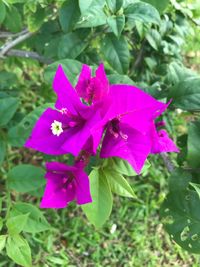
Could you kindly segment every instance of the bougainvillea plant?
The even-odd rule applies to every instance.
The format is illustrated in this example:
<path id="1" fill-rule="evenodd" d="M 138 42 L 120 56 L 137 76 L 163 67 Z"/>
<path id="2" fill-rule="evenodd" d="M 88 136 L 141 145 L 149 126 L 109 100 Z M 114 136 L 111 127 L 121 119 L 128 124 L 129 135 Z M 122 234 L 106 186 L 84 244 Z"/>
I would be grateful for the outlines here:
<path id="1" fill-rule="evenodd" d="M 162 103 L 135 86 L 125 85 L 120 84 L 110 85 L 106 76 L 103 64 L 100 64 L 95 73 L 93 78 L 91 74 L 92 70 L 88 65 L 83 65 L 75 89 L 71 84 L 64 72 L 63 67 L 59 65 L 53 81 L 53 88 L 57 96 L 55 105 L 55 109 L 47 108 L 39 118 L 25 146 L 53 156 L 68 154 L 71 153 L 74 157 L 74 164 L 70 166 L 63 163 L 55 162 L 48 162 L 46 165 L 47 172 L 45 177 L 47 180 L 46 188 L 41 203 L 42 208 L 65 208 L 69 202 L 75 199 L 78 205 L 95 202 L 95 196 L 90 191 L 90 183 L 88 175 L 84 170 L 90 161 L 90 157 L 102 158 L 101 165 L 94 166 L 106 173 L 106 159 L 115 157 L 125 161 L 125 164 L 129 164 L 137 174 L 140 174 L 150 153 L 176 152 L 180 151 L 170 138 L 165 130 L 157 129 L 164 125 L 163 121 L 156 123 L 156 119 L 165 111 L 169 104 Z M 102 224 L 109 214 L 106 214 L 106 217 L 98 221 L 90 219 L 94 224 L 98 226 Z M 124 180 L 125 187 L 130 187 L 127 181 Z M 112 180 L 119 183 L 119 181 L 115 181 L 115 174 L 112 174 Z M 86 215 L 90 216 L 86 210 Z"/>
<path id="2" fill-rule="evenodd" d="M 193 253 L 200 253 L 200 125 L 199 117 L 200 103 L 199 49 L 200 0 L 37 0 L 33 1 L 21 0 L 0 0 L 0 177 L 0 265 L 9 266 L 15 264 L 26 267 L 35 266 L 80 265 L 76 258 L 80 259 L 83 266 L 96 265 L 145 265 L 158 266 L 173 261 L 172 254 L 181 265 L 187 265 L 181 250 L 167 242 L 168 235 L 163 233 L 161 239 L 158 224 L 162 223 L 170 238 L 187 251 Z M 94 246 L 106 247 L 108 239 L 115 244 L 104 251 L 93 253 Z M 154 257 L 161 240 L 163 257 Z M 113 225 L 117 226 L 115 234 L 106 235 Z M 140 234 L 147 228 L 148 232 L 143 243 Z M 90 221 L 98 228 L 102 229 L 94 231 Z M 82 209 L 90 222 L 86 221 L 82 213 Z M 108 221 L 113 205 L 115 210 Z M 73 259 L 70 254 L 70 249 L 75 253 Z M 166 155 L 167 151 L 179 152 Z M 188 256 L 190 266 L 193 257 Z M 118 196 L 133 198 L 127 200 Z M 54 92 L 50 89 L 53 81 Z M 66 264 L 66 254 L 69 260 Z"/>

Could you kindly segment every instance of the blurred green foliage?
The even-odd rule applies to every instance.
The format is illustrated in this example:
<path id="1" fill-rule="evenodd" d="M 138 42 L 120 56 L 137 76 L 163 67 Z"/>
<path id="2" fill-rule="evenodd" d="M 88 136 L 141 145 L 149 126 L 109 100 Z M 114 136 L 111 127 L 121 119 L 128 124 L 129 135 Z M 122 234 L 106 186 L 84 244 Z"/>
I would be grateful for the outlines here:
<path id="1" fill-rule="evenodd" d="M 0 0 L 0 169 L 1 173 L 0 188 L 1 192 L 0 201 L 0 266 L 42 266 L 154 266 L 199 266 L 199 256 L 190 256 L 169 240 L 162 228 L 159 212 L 162 204 L 161 215 L 163 223 L 171 238 L 187 251 L 200 253 L 199 218 L 199 208 L 200 202 L 197 189 L 200 182 L 199 171 L 199 155 L 200 131 L 199 122 L 200 100 L 200 77 L 198 64 L 200 63 L 200 4 L 198 0 L 177 1 L 173 0 L 169 1 L 149 0 L 144 1 L 126 0 L 62 0 Z M 114 184 L 112 189 L 119 194 L 136 194 L 140 201 L 114 196 L 113 212 L 103 228 L 97 230 L 88 222 L 80 209 L 72 204 L 68 209 L 60 211 L 48 210 L 44 212 L 38 208 L 44 185 L 42 165 L 49 157 L 23 148 L 23 144 L 29 135 L 36 120 L 47 106 L 56 99 L 50 87 L 57 64 L 62 64 L 70 80 L 74 85 L 83 62 L 95 67 L 103 60 L 110 83 L 125 83 L 137 85 L 158 99 L 165 100 L 173 98 L 169 115 L 163 115 L 167 129 L 177 141 L 181 151 L 177 158 L 172 154 L 171 159 L 174 166 L 180 168 L 172 173 L 167 187 L 167 171 L 161 159 L 157 157 L 150 157 L 151 167 L 140 176 L 127 178 L 135 192 L 129 188 L 122 192 L 118 184 L 125 184 L 123 178 L 117 177 L 118 185 Z M 105 220 L 110 209 L 105 213 Z M 198 186 L 191 186 L 191 182 Z"/>

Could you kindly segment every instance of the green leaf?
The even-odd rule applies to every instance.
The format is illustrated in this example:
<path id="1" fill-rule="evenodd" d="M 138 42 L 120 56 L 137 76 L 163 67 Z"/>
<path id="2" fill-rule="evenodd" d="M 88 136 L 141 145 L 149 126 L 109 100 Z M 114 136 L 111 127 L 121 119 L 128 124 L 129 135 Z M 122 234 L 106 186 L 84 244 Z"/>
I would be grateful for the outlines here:
<path id="1" fill-rule="evenodd" d="M 43 196 L 45 187 L 43 184 L 41 187 L 36 189 L 32 191 L 27 192 L 32 196 L 39 198 L 41 198 Z"/>
<path id="2" fill-rule="evenodd" d="M 27 15 L 27 20 L 28 28 L 30 32 L 34 32 L 40 29 L 40 28 L 44 22 L 45 14 L 45 9 L 39 7 L 35 13 L 32 13 L 32 12 Z"/>
<path id="3" fill-rule="evenodd" d="M 166 230 L 170 234 L 171 238 L 183 248 L 187 250 L 192 253 L 199 253 L 200 251 L 200 200 L 199 196 L 196 191 L 189 190 L 188 185 L 192 178 L 190 173 L 185 172 L 180 169 L 171 174 L 170 181 L 170 192 L 167 197 L 162 206 L 161 213 L 164 223 Z"/>
<path id="4" fill-rule="evenodd" d="M 90 177 L 90 189 L 93 202 L 88 204 L 82 205 L 82 208 L 87 217 L 91 223 L 95 225 L 95 227 L 99 228 L 103 225 L 110 215 L 112 208 L 113 201 L 112 196 L 111 190 L 105 175 L 103 171 L 99 169 L 95 169 L 91 172 Z"/>
<path id="5" fill-rule="evenodd" d="M 9 257 L 16 263 L 22 266 L 26 267 L 30 267 L 32 266 L 31 251 L 28 242 L 22 237 L 18 235 L 13 235 L 15 236 L 8 236 L 7 242 L 6 245 L 6 249 L 8 257 Z"/>
<path id="6" fill-rule="evenodd" d="M 159 12 L 160 14 L 163 13 L 163 12 L 167 7 L 169 3 L 169 0 L 161 0 L 163 1 L 159 0 L 143 0 L 143 1 L 148 3 L 155 7 Z"/>
<path id="7" fill-rule="evenodd" d="M 129 67 L 130 59 L 130 55 L 128 46 L 128 42 L 124 36 L 121 36 L 119 39 L 112 34 L 108 34 L 102 41 L 102 48 L 101 50 L 105 58 L 111 67 L 119 73 L 122 74 L 127 73 Z"/>
<path id="8" fill-rule="evenodd" d="M 194 188 L 197 193 L 200 199 L 200 184 L 198 184 L 190 182 L 190 185 Z"/>
<path id="9" fill-rule="evenodd" d="M 2 198 L 0 198 L 0 213 L 2 210 L 2 202 L 3 202 Z"/>
<path id="10" fill-rule="evenodd" d="M 109 159 L 108 160 L 108 167 L 111 163 L 112 165 L 112 169 L 119 173 L 123 175 L 130 176 L 136 176 L 137 174 L 133 169 L 131 165 L 126 161 L 116 157 L 114 157 Z"/>
<path id="11" fill-rule="evenodd" d="M 112 158 L 107 159 L 107 161 L 106 165 L 122 175 L 128 176 L 133 177 L 131 176 L 136 176 L 137 174 L 133 169 L 131 165 L 126 161 L 120 158 L 116 157 L 112 157 Z M 150 166 L 150 164 L 147 160 L 141 172 L 141 174 L 147 170 Z"/>
<path id="12" fill-rule="evenodd" d="M 6 16 L 6 8 L 3 2 L 0 2 L 0 24 L 3 22 Z"/>
<path id="13" fill-rule="evenodd" d="M 180 62 L 179 62 L 174 61 L 169 64 L 167 72 L 167 82 L 169 82 L 173 84 L 176 84 L 180 82 L 181 81 L 185 80 L 189 78 L 194 78 L 194 77 L 198 78 L 198 76 L 195 72 L 190 69 L 187 68 L 180 64 Z"/>
<path id="14" fill-rule="evenodd" d="M 53 105 L 55 104 L 47 103 L 35 109 L 26 116 L 24 117 L 20 123 L 13 127 L 9 129 L 8 136 L 8 140 L 11 145 L 16 147 L 20 147 L 24 145 L 25 141 L 27 140 L 30 135 L 33 128 L 33 127 L 38 119 L 44 111 L 46 108 L 55 106 Z"/>
<path id="15" fill-rule="evenodd" d="M 16 74 L 12 73 L 13 72 L 8 72 L 4 70 L 3 70 L 1 71 L 0 72 L 0 79 L 1 83 L 0 84 L 0 88 L 1 90 L 5 89 L 5 90 L 9 88 L 10 89 L 14 87 L 15 85 L 16 87 L 17 82 L 18 82 Z"/>
<path id="16" fill-rule="evenodd" d="M 65 1 L 65 3 L 64 3 L 59 11 L 59 19 L 62 29 L 64 32 L 68 32 L 72 30 L 77 22 L 78 22 L 80 15 L 80 11 L 79 7 L 78 0 L 67 0 L 69 1 Z"/>
<path id="17" fill-rule="evenodd" d="M 27 219 L 27 221 L 23 228 L 24 233 L 25 232 L 32 233 L 36 233 L 48 230 L 50 229 L 50 225 L 49 224 L 45 218 L 40 210 L 36 207 L 30 204 L 24 203 L 16 203 L 13 207 L 11 211 L 11 216 L 16 216 L 29 213 L 29 215 Z"/>
<path id="18" fill-rule="evenodd" d="M 30 11 L 34 13 L 37 11 L 38 3 L 37 1 L 27 1 L 29 2 L 22 0 L 9 0 L 11 1 L 16 3 L 16 2 L 20 3 L 24 3 L 24 12 L 25 14 Z"/>
<path id="19" fill-rule="evenodd" d="M 107 180 L 109 183 L 112 191 L 117 194 L 121 196 L 135 198 L 137 198 L 133 190 L 125 178 L 114 169 L 113 170 L 111 169 L 105 168 L 104 171 L 105 177 L 106 175 Z"/>
<path id="20" fill-rule="evenodd" d="M 26 164 L 22 164 L 12 168 L 8 173 L 8 185 L 9 189 L 15 190 L 18 192 L 24 193 L 27 192 L 32 191 L 39 188 L 46 183 L 46 179 L 45 181 L 44 176 L 45 173 L 43 169 L 32 165 Z"/>
<path id="21" fill-rule="evenodd" d="M 2 230 L 3 226 L 4 222 L 3 224 L 3 218 L 0 217 L 0 232 Z M 1 210 L 1 209 L 0 208 L 0 210 Z"/>
<path id="22" fill-rule="evenodd" d="M 123 15 L 119 15 L 121 16 L 116 16 L 108 17 L 107 22 L 110 28 L 114 34 L 118 37 L 120 37 L 121 33 L 124 28 L 125 24 L 125 16 Z"/>
<path id="23" fill-rule="evenodd" d="M 18 107 L 19 103 L 17 98 L 11 97 L 7 96 L 9 97 L 1 98 L 0 99 L 0 126 L 5 126 L 12 118 L 16 111 Z"/>
<path id="24" fill-rule="evenodd" d="M 19 32 L 22 28 L 23 24 L 22 26 L 22 19 L 20 14 L 17 8 L 13 6 L 10 6 L 7 10 L 6 17 L 4 23 L 7 29 L 10 31 L 16 33 L 14 32 Z"/>
<path id="25" fill-rule="evenodd" d="M 57 61 L 58 57 L 58 48 L 61 38 L 62 35 L 59 33 L 57 34 L 53 37 L 53 38 L 49 40 L 48 45 L 49 46 L 45 46 L 44 51 L 44 56 L 47 58 L 52 59 L 56 59 Z"/>
<path id="26" fill-rule="evenodd" d="M 146 38 L 150 45 L 156 50 L 158 50 L 159 47 L 161 43 L 161 37 L 160 33 L 156 30 L 155 29 L 151 29 L 151 30 L 146 36 Z"/>
<path id="27" fill-rule="evenodd" d="M 0 254 L 1 252 L 4 248 L 6 243 L 7 235 L 0 235 Z"/>
<path id="28" fill-rule="evenodd" d="M 11 4 L 24 3 L 28 1 L 26 0 L 3 0 L 5 4 L 7 1 L 7 4 Z"/>
<path id="29" fill-rule="evenodd" d="M 55 73 L 59 65 L 61 64 L 65 72 L 65 73 L 72 84 L 75 85 L 82 67 L 82 63 L 78 61 L 69 59 L 63 59 L 65 60 L 60 60 L 55 62 L 47 67 L 44 74 L 44 78 L 47 83 L 51 84 L 55 75 Z"/>
<path id="30" fill-rule="evenodd" d="M 111 75 L 107 75 L 107 77 L 109 80 L 110 84 L 126 84 L 135 85 L 134 81 L 131 79 L 126 75 L 114 74 L 109 74 Z"/>
<path id="31" fill-rule="evenodd" d="M 103 0 L 79 0 L 79 5 L 81 12 L 82 16 L 81 17 L 79 22 L 78 20 L 77 27 L 80 28 L 94 27 L 106 24 L 106 16 L 104 12 L 103 11 L 103 6 L 105 5 L 105 1 Z"/>
<path id="32" fill-rule="evenodd" d="M 173 98 L 172 105 L 173 105 L 178 108 L 180 108 L 184 110 L 191 110 L 189 111 L 196 110 L 200 110 L 200 79 L 199 77 L 195 77 L 193 78 L 189 78 L 185 80 L 181 81 L 171 88 L 171 89 L 168 96 L 169 99 Z"/>
<path id="33" fill-rule="evenodd" d="M 145 59 L 145 62 L 149 68 L 150 70 L 154 70 L 157 66 L 157 60 L 155 58 L 149 57 L 145 57 L 144 61 Z"/>
<path id="34" fill-rule="evenodd" d="M 2 136 L 1 135 L 0 133 L 0 166 L 3 162 L 5 157 L 6 151 L 6 143 Z"/>
<path id="35" fill-rule="evenodd" d="M 189 124 L 188 135 L 188 152 L 187 156 L 189 165 L 194 168 L 198 168 L 200 165 L 200 121 L 194 121 L 196 122 L 192 122 Z"/>
<path id="36" fill-rule="evenodd" d="M 135 21 L 140 21 L 144 23 L 150 23 L 159 24 L 160 22 L 160 17 L 159 13 L 152 5 L 142 2 L 137 2 L 129 5 L 127 7 L 124 12 L 125 16 L 130 20 Z"/>
<path id="37" fill-rule="evenodd" d="M 106 24 L 107 17 L 104 12 L 104 11 L 99 8 L 94 6 L 93 8 L 87 11 L 88 12 L 83 14 L 85 15 L 82 15 L 79 21 L 77 22 L 76 27 L 79 28 L 88 28 L 100 26 Z"/>
<path id="38" fill-rule="evenodd" d="M 102 8 L 105 4 L 105 1 L 103 0 L 79 0 L 79 6 L 82 14 L 84 14 L 93 9 L 93 8 L 97 8 L 102 9 Z"/>
<path id="39" fill-rule="evenodd" d="M 190 182 L 192 178 L 191 174 L 179 168 L 180 169 L 176 169 L 171 175 L 169 179 L 169 186 L 170 192 L 183 191 L 188 187 L 189 183 Z"/>
<path id="40" fill-rule="evenodd" d="M 27 221 L 29 214 L 24 214 L 26 215 L 20 215 L 12 217 L 11 217 L 7 220 L 6 225 L 8 229 L 8 233 L 11 235 L 18 234 L 22 231 L 23 231 L 24 227 L 27 222 Z"/>
<path id="41" fill-rule="evenodd" d="M 120 10 L 120 9 L 123 5 L 124 0 L 106 0 L 108 6 L 110 10 L 114 13 L 115 13 Z"/>
<path id="42" fill-rule="evenodd" d="M 65 58 L 74 59 L 81 54 L 82 51 L 86 48 L 87 44 L 87 43 L 82 40 L 82 38 L 80 38 L 78 33 L 74 32 L 72 32 L 62 36 L 59 43 L 58 50 L 58 57 L 61 59 Z"/>

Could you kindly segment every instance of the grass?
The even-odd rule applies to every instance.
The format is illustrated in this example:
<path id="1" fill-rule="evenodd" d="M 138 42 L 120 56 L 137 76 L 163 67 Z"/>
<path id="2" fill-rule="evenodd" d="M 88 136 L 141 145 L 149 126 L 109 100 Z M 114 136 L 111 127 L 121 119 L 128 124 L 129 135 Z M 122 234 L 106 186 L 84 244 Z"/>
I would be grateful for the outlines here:
<path id="1" fill-rule="evenodd" d="M 95 229 L 87 220 L 79 207 L 72 203 L 67 209 L 57 211 L 47 210 L 45 215 L 52 227 L 51 231 L 47 231 L 33 236 L 26 234 L 25 236 L 31 247 L 34 264 L 33 267 L 106 267 L 168 267 L 172 266 L 181 267 L 200 267 L 200 257 L 197 255 L 192 255 L 183 250 L 171 240 L 163 228 L 159 212 L 161 204 L 167 192 L 167 182 L 168 174 L 162 161 L 159 157 L 153 156 L 150 160 L 152 165 L 145 176 L 138 176 L 131 179 L 130 182 L 141 202 L 116 196 L 114 196 L 114 201 L 113 210 L 111 216 L 102 229 Z M 9 157 L 6 162 L 10 164 L 2 170 L 2 175 L 6 177 L 6 170 L 20 163 L 32 163 L 37 165 L 41 165 L 41 156 L 36 156 L 29 153 L 27 156 L 27 150 L 22 148 L 20 150 L 16 149 L 9 150 Z M 180 135 L 185 130 L 186 122 L 183 117 L 173 115 L 173 122 Z M 16 266 L 4 253 L 0 255 L 0 267 L 12 267 Z M 29 196 L 20 194 L 17 198 L 31 203 L 33 199 Z M 24 103 L 30 103 L 30 93 L 26 93 Z M 26 108 L 31 110 L 31 106 Z"/>
<path id="2" fill-rule="evenodd" d="M 103 229 L 95 230 L 87 221 L 79 209 L 72 205 L 67 209 L 55 214 L 48 213 L 48 215 L 54 225 L 57 229 L 50 236 L 45 232 L 41 238 L 42 243 L 45 237 L 48 250 L 45 251 L 46 244 L 44 247 L 44 252 L 49 258 L 36 266 L 57 266 L 54 261 L 60 260 L 60 266 L 112 266 L 135 267 L 146 266 L 150 267 L 161 266 L 190 266 L 197 267 L 200 263 L 199 257 L 190 255 L 174 244 L 170 240 L 163 228 L 159 216 L 159 208 L 164 196 L 163 190 L 166 186 L 165 177 L 163 177 L 163 169 L 161 168 L 148 176 L 139 178 L 132 183 L 136 190 L 137 195 L 139 196 L 143 203 L 141 204 L 129 199 L 115 197 L 113 212 L 110 219 L 105 225 Z M 116 231 L 110 232 L 114 225 L 116 225 Z M 64 264 L 66 254 L 69 259 Z"/>
<path id="3" fill-rule="evenodd" d="M 200 260 L 199 256 L 191 255 L 184 251 L 177 245 L 172 242 L 167 234 L 164 230 L 159 215 L 160 206 L 167 191 L 167 174 L 161 160 L 158 165 L 159 158 L 154 156 L 151 160 L 152 164 L 150 172 L 145 176 L 131 178 L 131 183 L 137 195 L 142 202 L 141 203 L 133 200 L 115 196 L 113 210 L 111 216 L 102 229 L 96 230 L 87 220 L 79 207 L 72 203 L 67 209 L 60 210 L 55 212 L 51 210 L 46 211 L 46 217 L 52 226 L 52 230 L 41 233 L 34 236 L 26 235 L 31 247 L 35 267 L 54 267 L 58 266 L 67 267 L 77 266 L 84 267 L 102 267 L 106 266 L 121 267 L 139 267 L 143 266 L 152 267 L 167 266 L 186 267 L 196 267 L 200 265 Z M 10 267 L 15 265 L 3 254 L 0 258 L 0 266 Z M 156 165 L 161 167 L 156 168 L 154 162 L 157 162 Z"/>

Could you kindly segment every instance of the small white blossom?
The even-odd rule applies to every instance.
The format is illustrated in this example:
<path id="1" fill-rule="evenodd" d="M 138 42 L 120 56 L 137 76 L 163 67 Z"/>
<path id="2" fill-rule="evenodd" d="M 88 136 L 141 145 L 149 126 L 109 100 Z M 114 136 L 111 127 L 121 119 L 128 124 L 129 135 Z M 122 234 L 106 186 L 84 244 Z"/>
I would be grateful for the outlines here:
<path id="1" fill-rule="evenodd" d="M 110 230 L 110 233 L 113 234 L 114 234 L 117 228 L 117 225 L 115 224 L 113 224 Z"/>
<path id="2" fill-rule="evenodd" d="M 55 121 L 51 124 L 51 128 L 53 135 L 59 136 L 63 131 L 62 124 L 61 122 L 54 120 Z"/>

